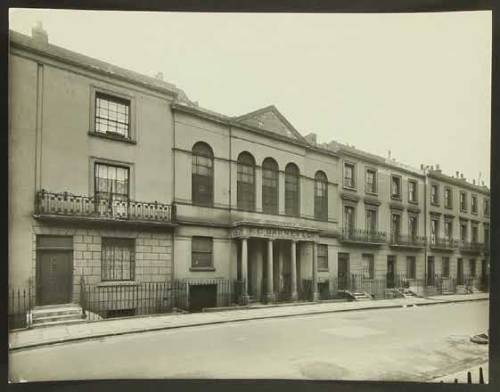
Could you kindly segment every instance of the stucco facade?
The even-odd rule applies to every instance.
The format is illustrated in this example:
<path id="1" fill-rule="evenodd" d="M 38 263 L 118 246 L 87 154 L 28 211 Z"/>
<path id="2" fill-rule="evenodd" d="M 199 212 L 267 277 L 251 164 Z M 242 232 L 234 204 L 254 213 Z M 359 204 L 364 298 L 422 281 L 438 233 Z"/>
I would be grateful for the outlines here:
<path id="1" fill-rule="evenodd" d="M 9 286 L 32 287 L 38 296 L 44 252 L 66 251 L 72 267 L 71 301 L 77 302 L 81 277 L 88 284 L 105 286 L 130 285 L 138 282 L 207 281 L 222 280 L 242 282 L 241 301 L 295 300 L 299 297 L 315 300 L 335 294 L 355 274 L 367 281 L 378 280 L 385 282 L 403 274 L 407 280 L 426 282 L 430 255 L 438 272 L 442 257 L 450 257 L 449 276 L 456 276 L 456 260 L 476 259 L 477 276 L 484 271 L 481 264 L 488 256 L 485 246 L 437 248 L 428 241 L 432 217 L 453 220 L 453 238 L 460 241 L 460 221 L 479 227 L 475 244 L 485 244 L 489 219 L 483 204 L 489 202 L 489 189 L 425 168 L 417 169 L 334 142 L 319 145 L 312 134 L 303 137 L 273 105 L 235 118 L 206 110 L 191 102 L 180 89 L 161 80 L 140 75 L 49 44 L 43 32 L 34 31 L 34 39 L 12 32 L 9 65 L 9 172 Z M 134 273 L 127 268 L 127 279 L 112 279 L 103 272 L 104 245 L 113 239 L 118 244 L 126 243 L 132 254 Z M 127 136 L 97 131 L 96 120 L 101 114 L 100 97 L 107 97 L 107 104 L 127 109 Z M 97 196 L 102 189 L 98 178 L 101 168 L 107 169 L 106 182 L 126 183 L 126 198 L 106 198 L 105 213 Z M 445 208 L 441 194 L 440 205 L 431 202 L 431 183 L 453 189 L 453 208 Z M 459 195 L 461 191 L 478 197 L 478 212 L 459 211 Z M 57 240 L 57 235 L 68 238 L 63 247 L 42 245 Z M 109 169 L 126 177 L 110 177 Z M 440 224 L 438 236 L 444 236 L 444 223 Z M 206 201 L 194 200 L 201 192 Z M 200 154 L 197 147 L 209 152 Z"/>

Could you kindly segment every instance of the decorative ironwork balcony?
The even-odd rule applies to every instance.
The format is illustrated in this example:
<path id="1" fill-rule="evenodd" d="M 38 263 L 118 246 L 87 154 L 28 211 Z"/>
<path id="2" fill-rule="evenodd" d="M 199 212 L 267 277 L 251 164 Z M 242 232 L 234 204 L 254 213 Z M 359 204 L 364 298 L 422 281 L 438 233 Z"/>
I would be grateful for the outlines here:
<path id="1" fill-rule="evenodd" d="M 342 230 L 340 239 L 345 242 L 361 243 L 368 244 L 382 244 L 386 242 L 386 233 L 378 231 L 366 230 L 351 228 L 344 227 Z"/>
<path id="2" fill-rule="evenodd" d="M 105 199 L 101 198 L 77 195 L 66 192 L 55 193 L 42 190 L 36 193 L 35 208 L 35 216 L 42 218 L 57 218 L 84 219 L 96 221 L 141 223 L 169 225 L 172 225 L 175 220 L 175 205 L 164 204 L 156 202 L 141 202 L 130 200 Z"/>
<path id="3" fill-rule="evenodd" d="M 414 235 L 400 235 L 391 234 L 390 239 L 389 245 L 395 247 L 419 248 L 425 247 L 426 241 L 425 237 L 418 236 Z"/>
<path id="4" fill-rule="evenodd" d="M 459 246 L 459 248 L 461 252 L 474 253 L 480 253 L 483 249 L 484 251 L 485 245 L 481 243 L 473 241 L 460 241 Z"/>
<path id="5" fill-rule="evenodd" d="M 436 237 L 432 238 L 431 236 L 430 243 L 430 248 L 433 249 L 446 250 L 450 251 L 457 247 L 457 241 L 453 239 Z"/>

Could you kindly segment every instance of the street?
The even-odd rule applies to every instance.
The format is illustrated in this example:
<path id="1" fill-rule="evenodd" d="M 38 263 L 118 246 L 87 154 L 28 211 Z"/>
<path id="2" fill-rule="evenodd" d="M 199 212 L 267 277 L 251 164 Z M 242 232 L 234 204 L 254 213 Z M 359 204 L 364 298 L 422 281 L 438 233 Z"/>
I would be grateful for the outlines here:
<path id="1" fill-rule="evenodd" d="M 488 360 L 488 346 L 470 343 L 469 336 L 488 331 L 488 301 L 377 310 L 370 310 L 259 320 L 176 329 L 119 336 L 17 351 L 10 354 L 10 379 L 15 382 L 22 381 L 141 378 L 258 378 L 427 381 L 484 363 Z"/>

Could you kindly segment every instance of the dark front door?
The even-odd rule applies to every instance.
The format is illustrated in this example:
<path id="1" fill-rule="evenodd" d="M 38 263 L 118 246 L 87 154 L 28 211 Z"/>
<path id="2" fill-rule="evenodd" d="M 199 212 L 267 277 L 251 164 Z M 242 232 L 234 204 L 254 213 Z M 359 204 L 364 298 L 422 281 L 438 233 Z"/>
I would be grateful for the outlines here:
<path id="1" fill-rule="evenodd" d="M 349 254 L 339 253 L 338 256 L 338 289 L 341 290 L 347 290 L 349 287 Z"/>
<path id="2" fill-rule="evenodd" d="M 457 263 L 457 283 L 460 285 L 464 284 L 464 277 L 463 264 L 463 260 L 461 259 L 459 259 Z"/>
<path id="3" fill-rule="evenodd" d="M 387 288 L 394 288 L 395 286 L 395 270 L 396 266 L 395 265 L 395 261 L 394 257 L 388 256 L 387 263 Z"/>
<path id="4" fill-rule="evenodd" d="M 39 305 L 63 304 L 71 302 L 72 298 L 72 281 L 73 277 L 72 270 L 72 252 L 56 250 L 44 250 L 39 252 L 39 268 L 38 291 Z"/>
<path id="5" fill-rule="evenodd" d="M 217 307 L 217 284 L 208 284 L 206 285 L 189 285 L 189 312 L 199 312 L 203 310 L 203 308 Z"/>
<path id="6" fill-rule="evenodd" d="M 434 281 L 435 274 L 434 259 L 433 257 L 428 257 L 427 264 L 427 283 L 429 286 L 433 286 L 435 282 Z"/>

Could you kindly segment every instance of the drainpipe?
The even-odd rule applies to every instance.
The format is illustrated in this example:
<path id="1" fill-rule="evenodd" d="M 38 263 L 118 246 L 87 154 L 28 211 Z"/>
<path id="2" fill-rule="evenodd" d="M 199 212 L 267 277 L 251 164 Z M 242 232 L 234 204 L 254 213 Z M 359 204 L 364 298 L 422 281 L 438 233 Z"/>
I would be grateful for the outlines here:
<path id="1" fill-rule="evenodd" d="M 424 235 L 425 239 L 424 258 L 424 287 L 426 286 L 427 272 L 427 259 L 428 245 L 429 243 L 427 234 L 428 230 L 427 223 L 427 182 L 428 178 L 427 173 L 427 168 L 424 167 L 424 206 L 423 211 L 424 209 Z"/>

